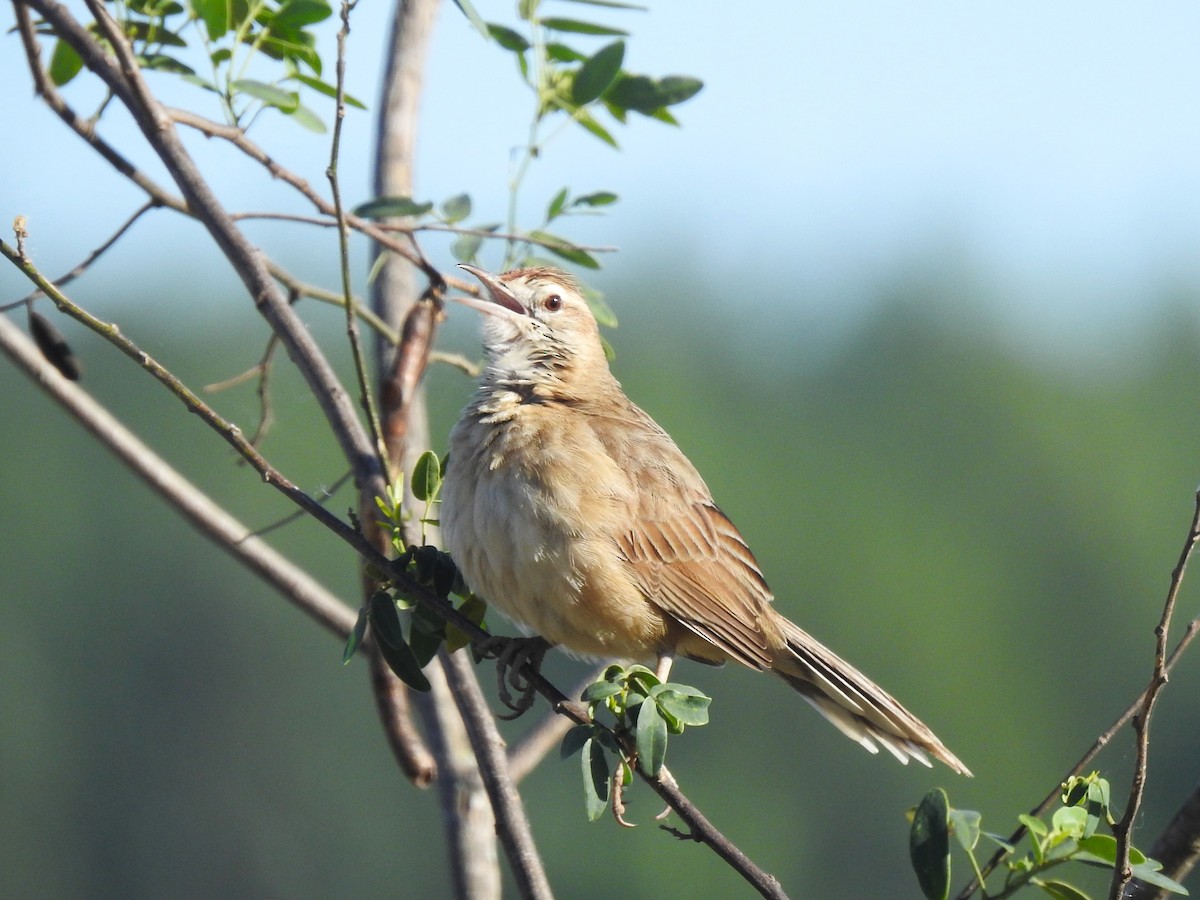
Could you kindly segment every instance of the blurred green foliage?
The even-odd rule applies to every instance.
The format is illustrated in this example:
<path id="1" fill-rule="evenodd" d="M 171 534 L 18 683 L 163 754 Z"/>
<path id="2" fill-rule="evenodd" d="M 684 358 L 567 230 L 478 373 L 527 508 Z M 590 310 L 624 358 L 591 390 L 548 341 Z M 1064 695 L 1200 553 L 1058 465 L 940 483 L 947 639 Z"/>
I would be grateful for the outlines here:
<path id="1" fill-rule="evenodd" d="M 673 434 L 754 548 L 784 611 L 894 692 L 977 773 L 973 781 L 872 757 L 845 740 L 782 686 L 748 672 L 684 666 L 677 677 L 712 696 L 711 723 L 671 742 L 671 769 L 704 812 L 797 897 L 918 896 L 907 858 L 906 810 L 937 785 L 993 822 L 1012 821 L 1057 784 L 1069 766 L 1147 681 L 1160 602 L 1189 520 L 1200 469 L 1200 339 L 1193 308 L 1148 298 L 1141 331 L 1112 338 L 1125 351 L 1061 361 L 1028 352 L 965 309 L 948 286 L 888 298 L 835 348 L 820 343 L 784 314 L 770 345 L 740 341 L 702 286 L 667 285 L 645 277 L 603 286 L 621 317 L 615 367 L 629 394 Z M 6 364 L 0 400 L 4 540 L 0 547 L 0 888 L 6 896 L 448 896 L 435 794 L 405 784 L 377 727 L 361 659 L 341 667 L 342 642 L 323 632 L 193 532 Z M 636 784 L 626 798 L 636 831 L 584 817 L 577 761 L 549 757 L 523 788 L 557 894 L 566 897 L 740 896 L 746 890 L 710 852 L 654 830 L 659 801 Z M 85 386 L 127 416 L 134 428 L 248 523 L 262 527 L 291 511 L 213 436 L 124 360 L 67 322 L 63 327 L 86 366 Z M 223 380 L 257 361 L 264 335 L 245 302 L 226 314 L 228 332 L 148 306 L 113 314 L 125 330 L 193 385 Z M 1200 663 L 1185 658 L 1160 703 L 1152 747 L 1150 792 L 1137 842 L 1145 847 L 1194 783 Z M 286 361 L 277 364 L 276 425 L 263 450 L 289 475 L 313 491 L 342 475 L 335 447 Z M 357 606 L 355 564 L 347 549 L 303 522 L 270 534 L 272 540 Z M 463 375 L 438 369 L 430 385 L 436 434 L 445 435 L 470 387 Z M 1133 750 L 1126 733 L 1099 760 L 1120 809 Z M 257 410 L 250 385 L 215 396 L 218 408 L 250 430 Z M 340 312 L 309 309 L 305 317 L 328 342 L 339 342 Z M 547 672 L 566 687 L 584 674 L 581 664 L 553 657 Z M 1179 616 L 1196 615 L 1196 588 L 1185 582 Z M 473 350 L 474 331 L 452 329 L 447 343 Z M 341 512 L 353 501 L 343 490 L 331 503 Z"/>

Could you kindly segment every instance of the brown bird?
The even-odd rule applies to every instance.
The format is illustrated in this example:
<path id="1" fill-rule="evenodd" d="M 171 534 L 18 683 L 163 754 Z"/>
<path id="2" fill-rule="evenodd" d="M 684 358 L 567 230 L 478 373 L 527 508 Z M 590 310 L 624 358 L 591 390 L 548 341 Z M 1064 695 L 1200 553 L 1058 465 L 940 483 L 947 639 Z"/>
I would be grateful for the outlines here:
<path id="1" fill-rule="evenodd" d="M 594 317 L 573 277 L 552 268 L 526 268 L 496 276 L 473 266 L 461 266 L 482 281 L 487 298 L 455 298 L 486 314 L 482 330 L 487 364 L 476 393 L 452 432 L 439 516 L 445 543 L 471 589 L 522 627 L 580 656 L 657 661 L 663 681 L 676 655 L 716 666 L 730 660 L 779 675 L 843 733 L 875 754 L 882 745 L 903 763 L 937 758 L 961 774 L 971 774 L 932 731 L 871 680 L 775 610 L 770 589 L 743 537 L 717 506 L 698 472 L 661 427 L 629 400 L 610 371 Z"/>

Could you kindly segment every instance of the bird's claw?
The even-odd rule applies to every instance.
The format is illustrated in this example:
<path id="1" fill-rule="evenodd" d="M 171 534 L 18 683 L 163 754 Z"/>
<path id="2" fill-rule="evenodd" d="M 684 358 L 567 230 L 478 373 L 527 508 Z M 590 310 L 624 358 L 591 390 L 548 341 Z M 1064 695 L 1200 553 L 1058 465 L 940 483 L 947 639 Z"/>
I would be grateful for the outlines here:
<path id="1" fill-rule="evenodd" d="M 531 679 L 522 674 L 527 667 L 535 673 L 539 671 L 545 655 L 551 644 L 542 637 L 517 638 L 509 637 L 494 637 L 480 648 L 482 656 L 497 659 L 498 692 L 501 702 L 511 711 L 511 715 L 500 715 L 499 718 L 508 720 L 515 719 L 532 707 L 536 697 L 536 690 Z M 515 698 L 509 690 L 510 686 L 518 694 Z"/>

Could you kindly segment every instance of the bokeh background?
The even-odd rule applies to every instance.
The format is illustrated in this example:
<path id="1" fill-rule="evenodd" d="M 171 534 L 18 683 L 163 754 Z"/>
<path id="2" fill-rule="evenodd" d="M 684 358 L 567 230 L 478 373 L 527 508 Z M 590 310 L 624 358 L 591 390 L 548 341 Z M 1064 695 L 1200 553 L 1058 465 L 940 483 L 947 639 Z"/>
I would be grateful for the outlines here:
<path id="1" fill-rule="evenodd" d="M 707 88 L 679 111 L 682 131 L 640 119 L 618 132 L 619 154 L 574 129 L 554 136 L 523 189 L 522 216 L 531 225 L 561 185 L 622 195 L 608 216 L 569 222 L 567 237 L 621 248 L 592 279 L 618 312 L 615 367 L 629 393 L 674 435 L 753 546 L 784 611 L 870 673 L 928 721 L 977 775 L 973 781 L 871 757 L 840 737 L 779 684 L 739 671 L 683 666 L 678 676 L 715 696 L 712 724 L 671 745 L 669 764 L 700 808 L 797 897 L 914 897 L 904 813 L 934 785 L 948 788 L 952 805 L 982 810 L 984 829 L 1007 834 L 1148 681 L 1157 616 L 1200 482 L 1196 386 L 1200 381 L 1200 105 L 1199 8 L 1179 1 L 1134 10 L 1119 3 L 772 3 L 742 9 L 708 0 L 618 15 L 559 2 L 563 15 L 587 10 L 634 32 L 626 65 L 651 74 L 696 74 Z M 361 664 L 340 667 L 341 646 L 189 529 L 13 369 L 0 368 L 0 599 L 0 894 L 32 897 L 447 896 L 436 798 L 403 782 L 379 733 Z M 222 381 L 256 362 L 267 332 L 200 228 L 162 213 L 142 222 L 71 291 L 81 304 L 120 327 L 193 386 Z M 419 199 L 471 193 L 479 221 L 503 219 L 513 150 L 525 136 L 531 107 L 506 54 L 483 42 L 448 5 L 431 56 L 417 179 Z M 15 34 L 0 43 L 6 139 L 0 142 L 0 217 L 28 216 L 34 259 L 51 275 L 74 265 L 131 213 L 141 199 L 32 99 Z M 548 758 L 524 793 L 560 897 L 734 897 L 747 891 L 710 853 L 655 831 L 656 798 L 633 792 L 634 831 L 585 821 L 577 762 Z M 289 511 L 218 440 L 104 343 L 63 321 L 86 367 L 85 386 L 247 523 L 265 526 Z M 1200 662 L 1183 659 L 1158 709 L 1140 842 L 1147 845 L 1195 783 Z M 281 361 L 267 455 L 313 492 L 343 474 L 316 407 Z M 189 135 L 189 142 L 233 210 L 304 209 L 235 155 Z M 252 236 L 301 277 L 333 284 L 337 254 L 332 236 L 295 226 L 248 224 Z M 354 560 L 315 526 L 296 524 L 271 538 L 354 604 Z M 349 90 L 374 106 L 388 9 L 361 4 L 350 40 Z M 322 186 L 328 142 L 269 112 L 252 133 L 284 162 Z M 373 114 L 351 113 L 341 169 L 350 201 L 367 199 Z M 435 434 L 443 441 L 471 383 L 442 368 L 429 378 Z M 1098 761 L 1123 797 L 1133 752 L 1125 731 Z M 477 353 L 476 322 L 452 309 L 441 346 Z M 312 304 L 303 315 L 330 347 L 340 347 L 340 312 Z M 252 386 L 212 398 L 244 427 L 256 420 Z M 120 114 L 105 118 L 106 135 L 155 173 Z M 158 79 L 167 101 L 216 113 L 194 89 Z M 14 270 L 2 269 L 0 301 L 28 291 Z M 556 659 L 550 671 L 565 684 L 582 674 L 581 664 Z M 484 18 L 512 23 L 508 4 L 479 2 Z M 1196 590 L 1185 585 L 1178 625 L 1197 615 Z M 86 111 L 99 99 L 81 82 L 68 96 Z M 365 249 L 356 247 L 356 284 L 365 282 Z M 444 243 L 430 238 L 428 252 L 448 264 Z"/>

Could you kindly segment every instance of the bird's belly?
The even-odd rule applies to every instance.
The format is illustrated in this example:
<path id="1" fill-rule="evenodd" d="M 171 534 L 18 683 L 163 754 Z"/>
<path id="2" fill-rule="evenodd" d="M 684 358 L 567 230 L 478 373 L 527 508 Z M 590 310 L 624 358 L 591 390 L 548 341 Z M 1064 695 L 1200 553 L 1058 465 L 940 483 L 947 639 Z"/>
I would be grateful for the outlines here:
<path id="1" fill-rule="evenodd" d="M 604 515 L 577 498 L 548 497 L 537 482 L 491 471 L 478 472 L 470 483 L 454 481 L 452 470 L 447 477 L 441 517 L 445 541 L 471 590 L 516 624 L 580 656 L 650 660 L 662 649 L 668 626 L 662 612 L 636 588 L 613 541 L 602 536 L 608 529 L 588 518 Z"/>

